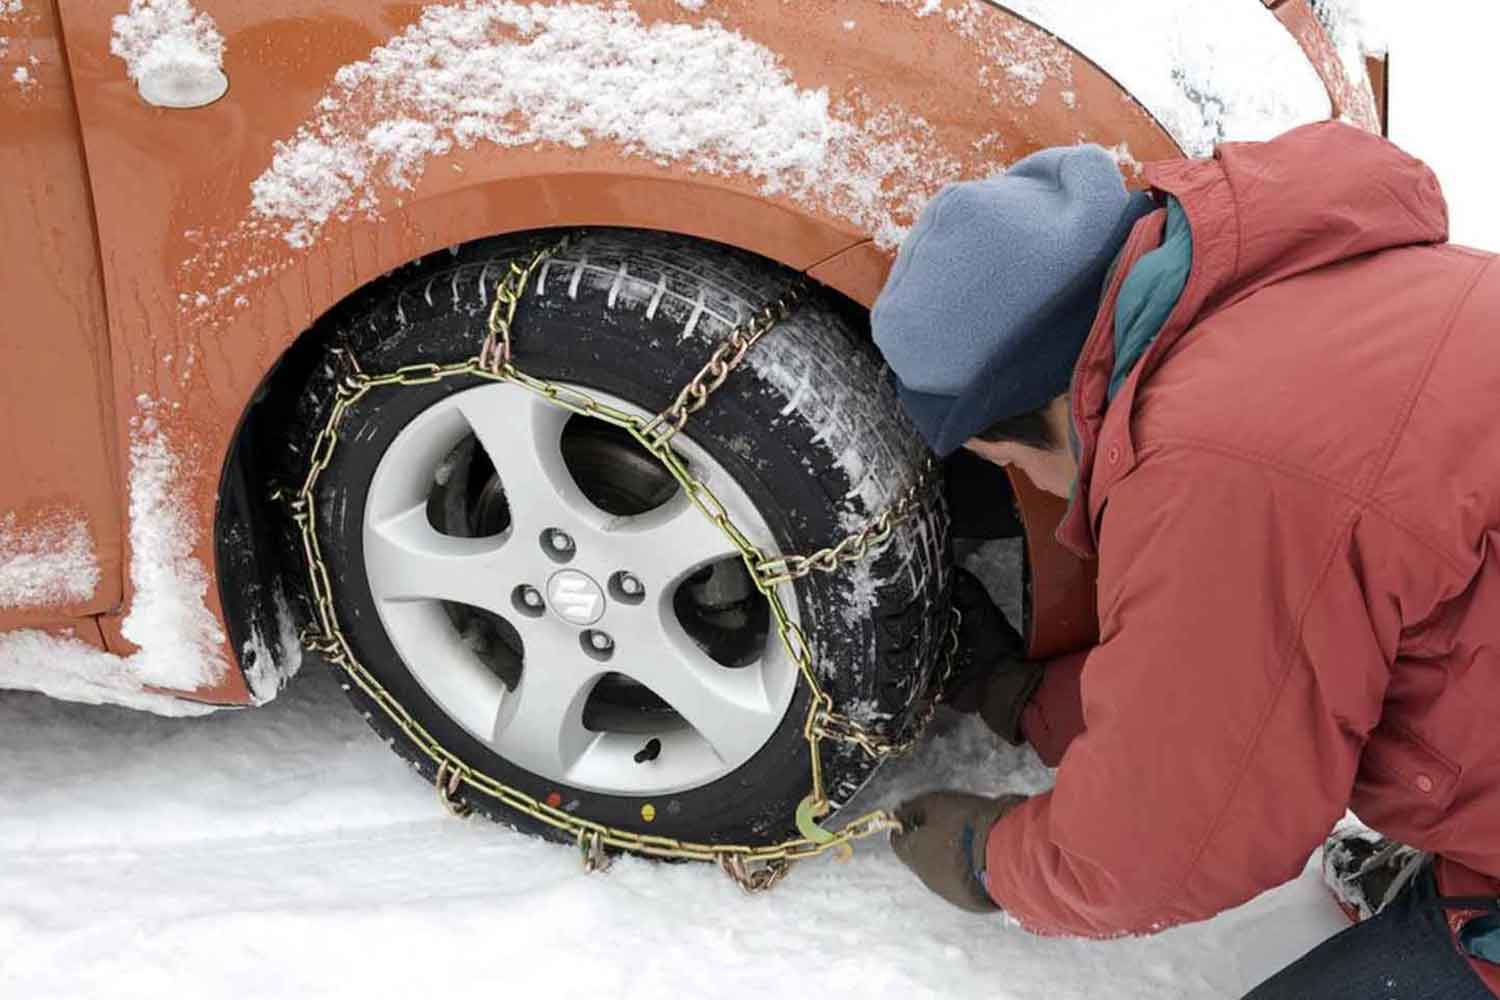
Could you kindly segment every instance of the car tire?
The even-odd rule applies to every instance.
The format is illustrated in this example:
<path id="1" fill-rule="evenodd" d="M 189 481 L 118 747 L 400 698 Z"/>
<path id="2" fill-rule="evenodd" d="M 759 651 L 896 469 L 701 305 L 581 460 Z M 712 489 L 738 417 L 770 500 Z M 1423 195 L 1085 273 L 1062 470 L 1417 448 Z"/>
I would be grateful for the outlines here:
<path id="1" fill-rule="evenodd" d="M 536 569 L 507 595 L 503 580 L 486 606 L 441 600 L 442 613 L 384 602 L 386 590 L 420 587 L 372 541 L 383 474 L 420 425 L 487 393 L 526 391 L 465 375 L 425 384 L 374 389 L 343 414 L 333 458 L 316 482 L 314 530 L 330 574 L 335 616 L 354 656 L 429 734 L 469 767 L 534 799 L 611 827 L 699 842 L 769 844 L 795 836 L 794 809 L 810 788 L 809 748 L 803 733 L 810 691 L 800 678 L 768 724 L 762 746 L 720 775 L 734 755 L 694 749 L 703 780 L 653 786 L 650 726 L 662 719 L 670 745 L 694 725 L 651 685 L 612 672 L 590 689 L 582 713 L 617 713 L 621 730 L 603 729 L 588 753 L 638 733 L 644 771 L 601 756 L 583 781 L 577 763 L 547 772 L 554 753 L 491 737 L 488 702 L 442 690 L 451 675 L 425 664 L 441 648 L 451 654 L 443 617 L 501 682 L 477 681 L 501 702 L 557 664 L 532 661 L 532 626 L 520 621 L 525 586 L 544 589 Z M 764 339 L 688 424 L 680 443 L 755 511 L 768 548 L 800 554 L 830 545 L 870 518 L 912 484 L 923 481 L 920 506 L 867 561 L 782 588 L 811 644 L 817 676 L 838 710 L 879 733 L 900 738 L 915 726 L 944 646 L 949 582 L 947 520 L 940 484 L 925 477 L 929 454 L 901 412 L 878 358 L 835 305 L 814 291 Z M 527 373 L 583 388 L 646 414 L 663 409 L 734 326 L 774 300 L 798 275 L 742 251 L 676 236 L 634 230 L 583 233 L 536 272 L 519 306 L 513 330 L 516 366 Z M 325 422 L 349 357 L 368 375 L 422 363 L 449 364 L 477 356 L 497 281 L 509 263 L 558 238 L 554 232 L 485 240 L 423 258 L 356 294 L 323 320 L 315 332 L 326 358 L 303 390 L 292 448 L 305 456 Z M 432 461 L 428 524 L 440 533 L 490 538 L 496 523 L 533 568 L 549 529 L 532 516 L 546 505 L 527 494 L 539 477 L 505 471 L 526 456 L 475 432 Z M 773 662 L 777 639 L 773 628 L 763 652 L 746 604 L 726 618 L 695 589 L 682 625 L 700 651 Z M 567 470 L 580 490 L 588 486 L 578 467 L 606 480 L 633 462 L 627 443 L 577 416 L 563 429 L 563 453 L 605 456 Z M 877 762 L 857 747 L 824 741 L 820 752 L 830 802 L 842 804 L 867 780 Z M 433 760 L 358 685 L 345 686 L 375 729 L 429 780 L 436 778 Z M 561 831 L 466 786 L 465 803 L 496 820 L 549 837 Z M 734 591 L 733 570 L 717 564 L 692 576 L 692 588 Z M 607 568 L 600 541 L 588 534 L 577 550 Z M 719 639 L 721 619 L 737 624 L 748 639 Z M 553 623 L 539 647 L 561 658 Z M 548 623 L 571 610 L 547 603 Z M 674 609 L 688 583 L 672 580 Z M 408 613 L 422 628 L 404 633 Z M 605 589 L 602 568 L 589 577 Z"/>

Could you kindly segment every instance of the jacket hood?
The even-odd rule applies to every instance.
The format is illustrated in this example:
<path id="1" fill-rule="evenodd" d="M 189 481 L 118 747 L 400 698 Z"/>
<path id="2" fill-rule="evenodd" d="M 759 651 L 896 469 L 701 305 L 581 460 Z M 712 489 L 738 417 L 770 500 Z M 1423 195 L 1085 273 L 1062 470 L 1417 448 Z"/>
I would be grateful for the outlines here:
<path id="1" fill-rule="evenodd" d="M 1175 195 L 1185 207 L 1192 230 L 1196 270 L 1204 275 L 1199 316 L 1230 304 L 1263 287 L 1289 277 L 1372 252 L 1413 244 L 1444 242 L 1448 236 L 1448 212 L 1437 178 L 1428 166 L 1381 137 L 1336 121 L 1302 126 L 1268 142 L 1224 143 L 1209 160 L 1169 161 L 1148 165 L 1144 175 L 1152 186 Z"/>
<path id="2" fill-rule="evenodd" d="M 1380 137 L 1335 121 L 1303 126 L 1267 142 L 1220 144 L 1212 159 L 1164 161 L 1147 165 L 1143 175 L 1153 189 L 1178 200 L 1190 226 L 1192 265 L 1180 297 L 1155 338 L 1115 396 L 1108 391 L 1115 364 L 1114 311 L 1120 297 L 1121 273 L 1111 279 L 1076 367 L 1072 385 L 1073 430 L 1078 443 L 1079 475 L 1069 510 L 1058 532 L 1059 540 L 1078 555 L 1090 558 L 1096 550 L 1093 495 L 1105 495 L 1110 484 L 1134 466 L 1135 452 L 1130 419 L 1136 391 L 1187 332 L 1216 312 L 1278 281 L 1367 254 L 1403 246 L 1446 242 L 1449 216 L 1436 177 L 1426 165 Z M 1167 212 L 1157 211 L 1137 224 L 1121 253 L 1123 274 L 1162 240 Z M 1107 415 L 1123 410 L 1106 445 L 1107 467 L 1096 482 L 1095 468 Z"/>

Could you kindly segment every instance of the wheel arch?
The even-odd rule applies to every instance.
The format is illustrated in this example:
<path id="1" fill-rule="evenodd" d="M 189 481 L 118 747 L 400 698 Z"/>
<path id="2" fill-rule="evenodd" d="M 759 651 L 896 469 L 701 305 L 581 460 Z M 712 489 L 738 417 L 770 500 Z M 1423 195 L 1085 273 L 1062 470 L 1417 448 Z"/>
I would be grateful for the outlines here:
<path id="1" fill-rule="evenodd" d="M 285 558 L 296 539 L 288 500 L 299 484 L 282 475 L 265 444 L 269 421 L 287 413 L 318 361 L 323 319 L 407 265 L 448 249 L 485 239 L 549 229 L 617 228 L 666 232 L 732 246 L 794 270 L 808 273 L 867 308 L 889 264 L 889 257 L 856 232 L 786 204 L 703 180 L 589 170 L 507 177 L 450 189 L 407 203 L 378 226 L 402 234 L 399 241 L 361 232 L 371 221 L 328 235 L 301 260 L 302 266 L 283 273 L 257 298 L 286 305 L 295 301 L 303 318 L 276 331 L 259 328 L 279 349 L 270 364 L 234 386 L 238 415 L 225 441 L 217 479 L 212 548 L 220 614 L 250 702 L 268 701 L 300 664 L 301 648 L 288 640 L 288 628 L 304 625 L 316 610 L 301 604 L 301 562 Z M 826 278 L 817 273 L 824 262 L 833 262 Z"/>

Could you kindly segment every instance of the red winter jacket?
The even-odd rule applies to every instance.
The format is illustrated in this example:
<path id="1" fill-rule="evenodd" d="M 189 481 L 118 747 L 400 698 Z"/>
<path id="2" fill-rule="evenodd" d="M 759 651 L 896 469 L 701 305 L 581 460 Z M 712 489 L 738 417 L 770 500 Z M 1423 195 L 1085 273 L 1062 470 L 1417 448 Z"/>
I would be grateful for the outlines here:
<path id="1" fill-rule="evenodd" d="M 1120 282 L 1140 255 L 1160 243 L 1165 212 L 1144 218 L 1131 234 L 1075 373 L 1071 401 L 1081 450 L 1079 486 L 1059 539 L 1097 562 L 1101 637 L 1082 668 L 1080 720 L 1045 692 L 1026 719 L 1034 740 L 1062 755 L 1055 790 L 1027 801 L 996 825 L 987 844 L 987 881 L 998 904 L 1034 932 L 1095 936 L 1150 932 L 1216 914 L 1296 876 L 1347 806 L 1384 835 L 1440 855 L 1439 884 L 1447 894 L 1500 894 L 1500 264 L 1495 256 L 1448 245 L 1446 208 L 1433 173 L 1391 144 L 1350 127 L 1329 123 L 1300 128 L 1271 142 L 1223 144 L 1213 159 L 1152 164 L 1147 181 L 1181 200 L 1193 231 L 1194 265 L 1177 308 L 1112 404 L 1104 401 L 1113 361 L 1113 313 Z M 1500 993 L 1500 968 L 1480 966 Z"/>

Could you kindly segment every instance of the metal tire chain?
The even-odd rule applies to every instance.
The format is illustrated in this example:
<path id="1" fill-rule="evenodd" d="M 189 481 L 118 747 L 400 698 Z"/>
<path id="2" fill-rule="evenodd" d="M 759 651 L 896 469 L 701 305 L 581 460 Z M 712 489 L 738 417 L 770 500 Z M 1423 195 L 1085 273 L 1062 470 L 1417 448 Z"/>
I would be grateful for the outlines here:
<path id="1" fill-rule="evenodd" d="M 457 796 L 464 785 L 575 839 L 587 871 L 607 867 L 606 847 L 655 858 L 715 862 L 746 892 L 765 891 L 780 882 L 795 861 L 834 851 L 847 858 L 854 841 L 901 827 L 888 810 L 874 810 L 831 832 L 816 824 L 832 810 L 824 790 L 819 744 L 824 739 L 851 744 L 878 760 L 910 751 L 932 717 L 942 678 L 952 671 L 959 622 L 956 610 L 950 618 L 942 675 L 932 684 L 907 737 L 896 742 L 834 711 L 832 699 L 818 683 L 806 634 L 789 617 L 775 587 L 818 571 L 830 572 L 865 557 L 918 509 L 928 476 L 921 477 L 893 505 L 845 540 L 811 555 L 768 559 L 733 523 L 710 487 L 694 478 L 668 444 L 743 359 L 748 350 L 788 315 L 803 293 L 798 285 L 734 330 L 665 411 L 648 421 L 598 401 L 585 392 L 524 374 L 512 364 L 510 330 L 518 302 L 537 267 L 567 245 L 567 238 L 534 253 L 524 267 L 513 260 L 497 287 L 487 335 L 478 357 L 461 363 L 409 365 L 381 375 L 366 375 L 352 356 L 342 351 L 348 370 L 336 384 L 333 407 L 312 448 L 307 475 L 290 505 L 300 532 L 317 621 L 302 634 L 305 646 L 336 664 L 436 767 L 435 783 L 445 808 L 460 817 L 470 810 Z M 798 838 L 767 846 L 698 843 L 611 827 L 563 811 L 468 766 L 433 737 L 356 658 L 336 619 L 331 580 L 316 533 L 315 490 L 339 443 L 338 428 L 347 410 L 376 388 L 429 384 L 453 377 L 470 377 L 519 385 L 574 413 L 602 420 L 624 430 L 662 462 L 697 508 L 721 529 L 741 553 L 758 591 L 766 598 L 780 637 L 812 694 L 803 731 L 810 750 L 811 790 L 797 808 Z"/>

